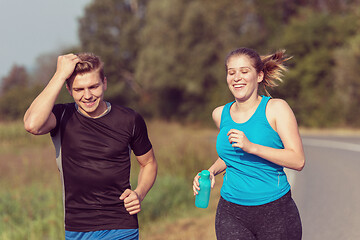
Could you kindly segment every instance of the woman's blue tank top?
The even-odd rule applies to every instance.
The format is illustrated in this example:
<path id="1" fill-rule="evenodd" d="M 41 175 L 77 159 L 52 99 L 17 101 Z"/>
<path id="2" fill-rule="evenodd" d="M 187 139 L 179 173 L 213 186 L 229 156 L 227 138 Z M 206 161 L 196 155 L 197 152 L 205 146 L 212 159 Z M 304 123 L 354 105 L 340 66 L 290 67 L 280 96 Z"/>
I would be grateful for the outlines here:
<path id="1" fill-rule="evenodd" d="M 227 134 L 230 129 L 238 129 L 244 133 L 250 142 L 269 147 L 279 149 L 284 149 L 283 144 L 278 134 L 270 125 L 266 117 L 265 110 L 270 97 L 262 96 L 262 100 L 251 118 L 246 123 L 237 123 L 232 120 L 230 113 L 230 108 L 235 101 L 229 103 L 224 106 L 221 117 L 220 131 L 217 137 L 216 147 L 219 157 L 225 162 L 227 167 L 221 191 L 221 196 L 227 201 L 241 205 L 252 206 L 260 205 L 268 203 L 278 199 L 287 193 L 291 189 L 284 171 L 283 167 L 252 154 L 247 153 L 237 147 L 232 147 L 229 142 Z"/>

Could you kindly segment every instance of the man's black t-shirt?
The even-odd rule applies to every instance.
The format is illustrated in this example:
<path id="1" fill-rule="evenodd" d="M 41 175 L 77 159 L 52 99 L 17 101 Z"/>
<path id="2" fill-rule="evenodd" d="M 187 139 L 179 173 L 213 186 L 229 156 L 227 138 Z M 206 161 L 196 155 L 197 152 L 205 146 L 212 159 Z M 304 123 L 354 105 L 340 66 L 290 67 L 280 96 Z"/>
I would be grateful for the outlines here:
<path id="1" fill-rule="evenodd" d="M 137 216 L 129 214 L 124 207 L 123 201 L 119 201 L 119 197 L 125 189 L 130 188 L 130 161 L 131 149 L 137 157 L 146 153 L 153 147 L 148 138 L 146 126 L 142 117 L 131 109 L 122 106 L 110 105 L 108 113 L 98 118 L 89 118 L 80 113 L 76 108 L 75 103 L 59 104 L 54 106 L 53 112 L 57 120 L 57 126 L 50 132 L 56 149 L 57 162 L 63 181 L 63 191 L 65 214 L 65 229 L 69 231 L 91 231 L 117 229 L 131 229 L 138 228 Z"/>

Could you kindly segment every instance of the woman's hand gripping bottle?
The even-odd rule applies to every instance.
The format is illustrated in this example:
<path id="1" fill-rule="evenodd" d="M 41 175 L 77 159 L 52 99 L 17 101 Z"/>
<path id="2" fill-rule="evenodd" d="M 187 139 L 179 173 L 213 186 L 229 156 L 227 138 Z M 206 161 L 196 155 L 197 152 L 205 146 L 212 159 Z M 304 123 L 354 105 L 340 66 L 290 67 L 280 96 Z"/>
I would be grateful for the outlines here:
<path id="1" fill-rule="evenodd" d="M 195 198 L 195 206 L 199 208 L 206 208 L 208 207 L 211 189 L 211 186 L 210 173 L 208 170 L 204 170 L 199 173 L 200 178 L 199 179 L 199 185 L 200 189 L 198 192 L 198 193 Z"/>

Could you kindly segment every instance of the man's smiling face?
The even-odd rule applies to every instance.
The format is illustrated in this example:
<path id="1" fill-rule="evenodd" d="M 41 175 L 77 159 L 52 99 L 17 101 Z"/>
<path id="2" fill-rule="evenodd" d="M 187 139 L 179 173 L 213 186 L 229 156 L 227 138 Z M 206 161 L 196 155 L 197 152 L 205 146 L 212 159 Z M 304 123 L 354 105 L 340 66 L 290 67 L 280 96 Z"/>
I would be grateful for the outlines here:
<path id="1" fill-rule="evenodd" d="M 98 70 L 97 70 L 86 73 L 76 75 L 71 84 L 67 87 L 69 92 L 74 99 L 75 103 L 79 106 L 79 110 L 85 115 L 94 118 L 99 116 L 106 111 L 106 104 L 103 99 L 104 97 L 104 93 L 107 87 L 107 82 L 106 78 L 101 79 Z"/>

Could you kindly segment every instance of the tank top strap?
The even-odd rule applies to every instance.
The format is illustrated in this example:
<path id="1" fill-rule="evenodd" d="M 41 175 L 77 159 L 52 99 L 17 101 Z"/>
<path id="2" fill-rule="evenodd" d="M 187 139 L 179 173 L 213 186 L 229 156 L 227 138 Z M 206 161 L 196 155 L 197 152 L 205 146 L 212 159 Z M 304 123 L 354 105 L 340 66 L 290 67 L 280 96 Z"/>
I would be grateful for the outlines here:
<path id="1" fill-rule="evenodd" d="M 230 112 L 230 108 L 235 101 L 233 101 L 231 102 L 226 104 L 223 109 L 222 111 L 220 125 L 220 130 L 226 122 L 231 120 Z"/>
<path id="2" fill-rule="evenodd" d="M 268 96 L 262 96 L 262 99 L 255 114 L 258 113 L 256 114 L 262 113 L 260 114 L 265 114 L 266 108 L 268 101 L 272 98 Z"/>

